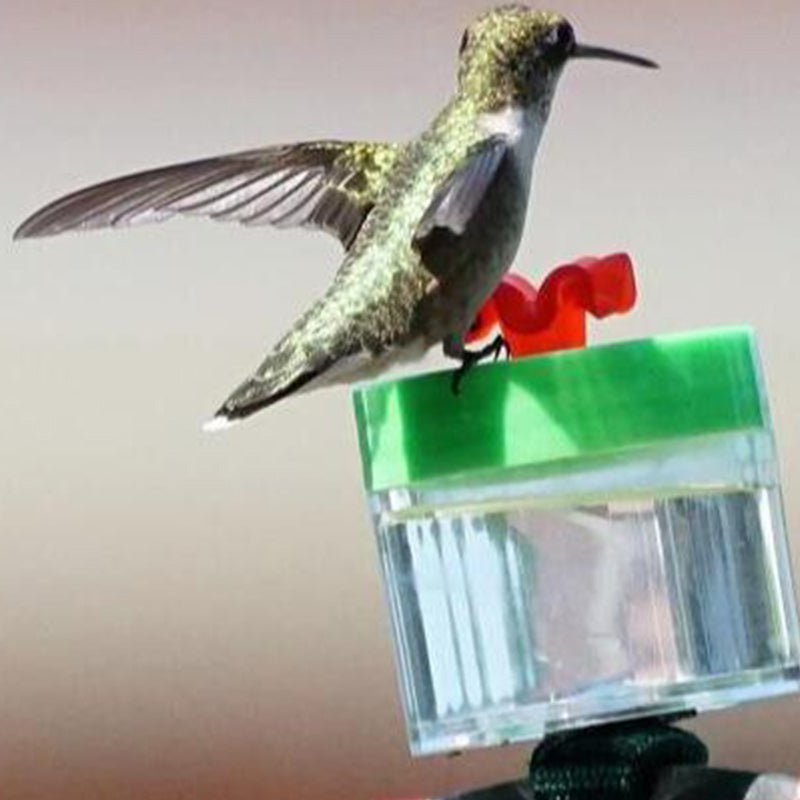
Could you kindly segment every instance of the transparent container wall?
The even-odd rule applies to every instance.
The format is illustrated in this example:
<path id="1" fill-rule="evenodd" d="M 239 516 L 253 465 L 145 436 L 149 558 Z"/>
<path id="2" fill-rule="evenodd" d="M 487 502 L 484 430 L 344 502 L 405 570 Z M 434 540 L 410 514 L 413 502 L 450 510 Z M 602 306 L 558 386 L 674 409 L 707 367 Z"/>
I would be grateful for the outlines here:
<path id="1" fill-rule="evenodd" d="M 771 422 L 755 340 L 748 329 L 725 329 L 673 335 L 491 365 L 473 370 L 454 399 L 448 372 L 371 385 L 355 392 L 355 406 L 364 473 L 389 603 L 411 751 L 423 754 L 539 738 L 550 732 L 648 714 L 707 710 L 800 689 L 798 630 Z"/>
<path id="2" fill-rule="evenodd" d="M 648 451 L 637 458 L 617 461 L 580 472 L 471 487 L 376 492 L 371 499 L 391 614 L 412 753 L 425 754 L 537 738 L 549 732 L 648 713 L 712 709 L 798 689 L 798 632 L 771 437 L 764 431 L 722 435 Z"/>

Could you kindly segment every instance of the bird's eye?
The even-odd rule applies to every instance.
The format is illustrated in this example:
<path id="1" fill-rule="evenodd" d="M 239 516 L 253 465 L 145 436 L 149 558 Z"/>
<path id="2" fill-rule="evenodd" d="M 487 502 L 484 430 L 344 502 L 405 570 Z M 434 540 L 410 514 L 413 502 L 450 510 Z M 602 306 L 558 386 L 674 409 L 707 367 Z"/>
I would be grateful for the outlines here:
<path id="1" fill-rule="evenodd" d="M 575 35 L 572 26 L 566 22 L 561 22 L 550 30 L 542 40 L 543 55 L 547 58 L 553 61 L 558 62 L 566 60 L 572 52 L 575 46 Z"/>
<path id="2" fill-rule="evenodd" d="M 463 54 L 468 44 L 469 40 L 469 30 L 465 30 L 462 37 L 459 49 L 459 55 Z"/>

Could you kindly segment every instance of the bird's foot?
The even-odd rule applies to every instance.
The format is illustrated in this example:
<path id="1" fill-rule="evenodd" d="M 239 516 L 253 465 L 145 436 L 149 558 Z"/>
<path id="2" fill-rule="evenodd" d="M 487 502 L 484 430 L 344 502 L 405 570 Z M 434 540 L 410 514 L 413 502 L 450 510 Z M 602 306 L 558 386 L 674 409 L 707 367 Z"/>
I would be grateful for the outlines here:
<path id="1" fill-rule="evenodd" d="M 502 335 L 498 334 L 492 342 L 479 350 L 473 351 L 464 349 L 461 355 L 461 365 L 454 371 L 452 379 L 452 390 L 454 395 L 458 395 L 460 392 L 461 383 L 468 372 L 479 362 L 490 356 L 496 361 L 503 352 L 508 357 L 510 354 L 510 349 L 507 342 Z"/>

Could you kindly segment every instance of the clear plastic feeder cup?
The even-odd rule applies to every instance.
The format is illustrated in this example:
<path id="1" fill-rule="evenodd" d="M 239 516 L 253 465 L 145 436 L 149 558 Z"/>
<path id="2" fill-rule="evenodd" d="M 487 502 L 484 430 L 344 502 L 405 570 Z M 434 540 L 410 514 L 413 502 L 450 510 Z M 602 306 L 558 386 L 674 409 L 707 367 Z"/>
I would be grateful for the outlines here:
<path id="1" fill-rule="evenodd" d="M 718 708 L 798 690 L 798 629 L 772 430 L 756 347 L 750 330 L 735 329 L 663 337 L 478 367 L 468 375 L 457 398 L 451 394 L 449 372 L 367 386 L 354 393 L 365 480 L 381 558 L 411 751 L 418 755 L 539 738 L 550 732 L 647 714 Z"/>

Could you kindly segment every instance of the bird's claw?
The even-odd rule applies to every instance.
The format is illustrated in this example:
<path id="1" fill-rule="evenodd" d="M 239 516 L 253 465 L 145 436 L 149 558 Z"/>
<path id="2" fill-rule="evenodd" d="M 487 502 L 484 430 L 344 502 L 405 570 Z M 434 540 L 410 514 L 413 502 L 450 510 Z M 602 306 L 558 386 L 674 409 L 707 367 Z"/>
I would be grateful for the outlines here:
<path id="1" fill-rule="evenodd" d="M 511 351 L 507 340 L 502 335 L 498 335 L 494 341 L 493 341 L 491 346 L 495 347 L 494 351 L 493 360 L 496 362 L 502 355 L 508 360 L 511 356 Z"/>
<path id="2" fill-rule="evenodd" d="M 458 396 L 460 392 L 461 382 L 469 370 L 476 364 L 488 357 L 491 355 L 496 362 L 503 352 L 508 357 L 510 354 L 510 349 L 507 342 L 503 336 L 498 334 L 493 341 L 478 351 L 464 350 L 462 356 L 462 361 L 459 367 L 454 371 L 452 381 L 452 391 L 454 395 Z"/>

